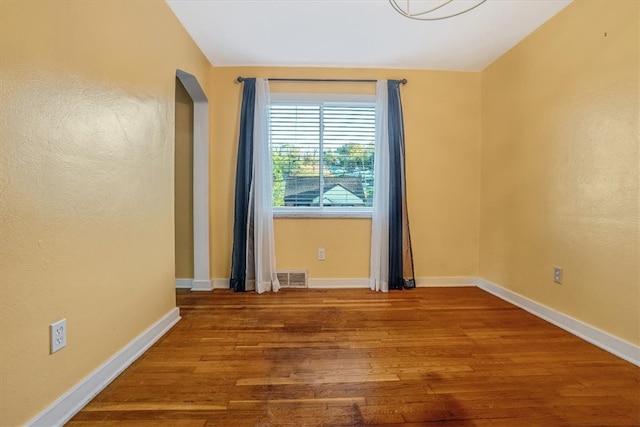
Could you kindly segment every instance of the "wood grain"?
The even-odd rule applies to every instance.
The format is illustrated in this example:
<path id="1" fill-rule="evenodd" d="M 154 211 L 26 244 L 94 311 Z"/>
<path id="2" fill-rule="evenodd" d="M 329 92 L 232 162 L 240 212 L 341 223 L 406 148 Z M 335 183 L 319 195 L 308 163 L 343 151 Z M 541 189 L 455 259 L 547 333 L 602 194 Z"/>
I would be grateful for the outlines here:
<path id="1" fill-rule="evenodd" d="M 67 426 L 355 426 L 374 425 L 397 426 L 640 426 L 640 369 L 477 288 L 420 288 L 383 294 L 362 290 L 284 290 L 275 294 L 237 294 L 222 289 L 207 293 L 176 292 L 183 320 L 71 420 Z"/>

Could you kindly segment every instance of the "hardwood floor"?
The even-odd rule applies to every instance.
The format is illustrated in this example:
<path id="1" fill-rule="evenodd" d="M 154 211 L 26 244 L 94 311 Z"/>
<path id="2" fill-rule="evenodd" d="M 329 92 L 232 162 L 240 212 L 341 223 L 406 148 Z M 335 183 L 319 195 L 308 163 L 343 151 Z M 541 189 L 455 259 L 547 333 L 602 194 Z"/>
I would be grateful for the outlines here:
<path id="1" fill-rule="evenodd" d="M 362 290 L 284 290 L 275 294 L 234 293 L 218 290 L 208 294 L 177 290 L 177 299 L 183 320 L 71 420 L 67 426 L 347 426 L 381 425 L 428 426 L 640 426 L 640 369 L 477 288 L 420 288 L 383 294 Z"/>

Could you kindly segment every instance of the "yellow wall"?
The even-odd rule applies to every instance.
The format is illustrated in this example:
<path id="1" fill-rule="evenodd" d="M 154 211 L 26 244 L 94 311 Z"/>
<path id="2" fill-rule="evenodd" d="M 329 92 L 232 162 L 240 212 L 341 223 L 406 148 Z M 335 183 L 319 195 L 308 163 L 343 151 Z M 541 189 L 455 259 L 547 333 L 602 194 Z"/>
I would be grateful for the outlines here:
<path id="1" fill-rule="evenodd" d="M 405 121 L 408 199 L 416 276 L 477 276 L 479 197 L 480 100 L 480 73 L 443 72 L 408 70 L 277 68 L 256 68 L 224 67 L 213 69 L 212 106 L 211 113 L 212 129 L 211 176 L 212 276 L 218 278 L 229 277 L 233 220 L 233 198 L 239 115 L 242 86 L 234 81 L 236 77 L 365 78 L 374 79 L 407 78 L 409 83 L 401 89 Z M 282 219 L 275 219 L 277 267 L 281 269 L 308 269 L 310 278 L 366 278 L 369 274 L 370 219 Z M 375 93 L 375 84 L 326 84 L 272 83 L 272 92 L 282 92 Z M 315 259 L 317 247 L 326 248 L 326 262 Z"/>
<path id="2" fill-rule="evenodd" d="M 196 74 L 205 88 L 210 66 L 163 1 L 126 2 L 38 1 L 0 1 L 0 62 L 2 81 L 2 119 L 0 123 L 0 227 L 0 314 L 2 341 L 0 348 L 0 416 L 3 427 L 25 423 L 175 307 L 174 280 L 173 163 L 175 69 L 180 68 Z M 68 346 L 52 356 L 49 352 L 48 324 L 62 318 L 67 318 Z"/>
<path id="3" fill-rule="evenodd" d="M 193 123 L 194 108 L 193 102 L 182 84 L 176 79 L 175 102 L 175 173 L 174 177 L 175 209 L 175 277 L 189 279 L 194 277 L 193 224 Z"/>
<path id="4" fill-rule="evenodd" d="M 639 45 L 640 1 L 593 1 L 578 0 L 482 72 L 482 169 L 480 243 L 480 276 L 545 305 L 636 344 L 640 343 L 639 210 Z M 552 283 L 553 266 L 564 267 L 563 285 Z"/>

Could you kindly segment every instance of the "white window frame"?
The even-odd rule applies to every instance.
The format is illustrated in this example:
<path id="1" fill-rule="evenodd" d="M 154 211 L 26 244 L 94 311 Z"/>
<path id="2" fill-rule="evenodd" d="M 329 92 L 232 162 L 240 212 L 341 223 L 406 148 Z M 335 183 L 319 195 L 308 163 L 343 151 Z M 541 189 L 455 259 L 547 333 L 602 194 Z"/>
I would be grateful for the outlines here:
<path id="1" fill-rule="evenodd" d="M 372 214 L 372 207 L 362 207 L 358 208 L 338 207 L 323 208 L 309 207 L 273 207 L 273 214 L 274 218 L 371 218 Z M 307 102 L 334 102 L 357 103 L 376 104 L 376 96 L 373 94 L 369 95 L 365 94 L 338 94 L 316 93 L 270 93 L 271 101 L 282 102 L 302 103 Z"/>

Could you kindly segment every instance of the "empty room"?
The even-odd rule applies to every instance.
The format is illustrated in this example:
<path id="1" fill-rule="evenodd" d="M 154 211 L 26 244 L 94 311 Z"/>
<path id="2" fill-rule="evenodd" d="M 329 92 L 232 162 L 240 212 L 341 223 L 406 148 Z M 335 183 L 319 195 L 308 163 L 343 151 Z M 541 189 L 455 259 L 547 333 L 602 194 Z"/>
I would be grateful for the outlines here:
<path id="1" fill-rule="evenodd" d="M 464 426 L 640 426 L 640 0 L 0 0 L 0 426 Z"/>

